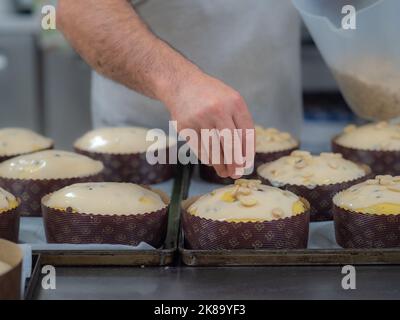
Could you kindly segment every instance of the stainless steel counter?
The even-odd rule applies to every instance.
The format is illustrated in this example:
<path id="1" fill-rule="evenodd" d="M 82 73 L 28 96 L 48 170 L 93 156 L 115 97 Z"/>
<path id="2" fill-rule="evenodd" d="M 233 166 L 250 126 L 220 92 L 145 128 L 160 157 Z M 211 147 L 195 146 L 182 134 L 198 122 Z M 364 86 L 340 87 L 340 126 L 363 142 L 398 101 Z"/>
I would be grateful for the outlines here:
<path id="1" fill-rule="evenodd" d="M 357 290 L 343 290 L 341 286 L 342 277 L 341 268 L 336 266 L 330 267 L 259 267 L 249 268 L 245 267 L 229 268 L 183 268 L 179 269 L 175 267 L 159 268 L 57 268 L 57 290 L 46 290 L 38 289 L 35 294 L 35 299 L 237 299 L 241 300 L 250 299 L 400 299 L 400 266 L 357 266 Z"/>

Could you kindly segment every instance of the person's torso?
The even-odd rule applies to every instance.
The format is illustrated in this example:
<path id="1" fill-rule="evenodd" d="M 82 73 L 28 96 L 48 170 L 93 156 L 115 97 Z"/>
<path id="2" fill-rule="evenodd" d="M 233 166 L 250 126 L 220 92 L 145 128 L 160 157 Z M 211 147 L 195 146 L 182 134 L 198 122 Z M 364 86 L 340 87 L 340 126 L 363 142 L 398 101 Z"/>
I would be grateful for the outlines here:
<path id="1" fill-rule="evenodd" d="M 157 35 L 198 65 L 206 72 L 220 79 L 240 92 L 245 99 L 257 123 L 266 126 L 272 126 L 298 134 L 301 117 L 301 105 L 299 31 L 299 20 L 289 0 L 253 0 L 249 1 L 235 0 L 133 0 L 137 11 L 143 19 Z M 166 128 L 169 117 L 166 111 L 159 102 L 149 99 L 124 87 L 95 74 L 93 78 L 93 110 L 95 126 L 120 125 L 130 124 Z"/>

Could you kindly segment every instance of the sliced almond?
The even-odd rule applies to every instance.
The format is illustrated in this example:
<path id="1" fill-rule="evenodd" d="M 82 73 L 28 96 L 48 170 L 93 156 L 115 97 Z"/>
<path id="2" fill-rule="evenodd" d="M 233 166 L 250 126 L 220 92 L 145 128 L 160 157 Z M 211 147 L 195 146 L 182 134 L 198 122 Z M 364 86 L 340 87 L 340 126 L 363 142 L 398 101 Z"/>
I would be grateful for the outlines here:
<path id="1" fill-rule="evenodd" d="M 298 169 L 302 169 L 306 167 L 307 166 L 307 162 L 302 159 L 298 161 L 297 161 L 294 166 L 294 167 Z"/>
<path id="2" fill-rule="evenodd" d="M 284 214 L 283 210 L 279 208 L 273 208 L 271 212 L 273 217 L 276 218 L 282 218 Z"/>
<path id="3" fill-rule="evenodd" d="M 380 185 L 391 185 L 395 184 L 395 183 L 392 176 L 388 175 L 379 175 L 381 176 L 377 176 L 376 179 L 378 180 Z"/>
<path id="4" fill-rule="evenodd" d="M 239 200 L 242 205 L 246 207 L 250 207 L 255 206 L 258 202 L 256 198 L 249 196 L 242 196 L 238 198 L 240 199 Z"/>
<path id="5" fill-rule="evenodd" d="M 339 165 L 337 163 L 333 162 L 329 162 L 328 165 L 329 167 L 336 170 L 337 168 L 338 170 Z"/>
<path id="6" fill-rule="evenodd" d="M 243 186 L 247 185 L 248 181 L 249 180 L 243 179 L 238 179 L 236 180 L 235 181 L 235 185 L 238 186 Z"/>
<path id="7" fill-rule="evenodd" d="M 240 185 L 236 185 L 232 191 L 231 193 L 233 197 L 237 197 L 239 189 L 240 189 Z"/>
<path id="8" fill-rule="evenodd" d="M 274 169 L 270 171 L 271 174 L 276 177 L 278 175 L 278 171 Z"/>
<path id="9" fill-rule="evenodd" d="M 248 188 L 252 189 L 256 189 L 263 183 L 259 180 L 254 179 L 252 180 L 247 180 L 249 181 L 247 185 Z"/>
<path id="10" fill-rule="evenodd" d="M 250 195 L 251 193 L 251 189 L 247 187 L 240 187 L 238 191 L 238 194 L 241 195 Z"/>

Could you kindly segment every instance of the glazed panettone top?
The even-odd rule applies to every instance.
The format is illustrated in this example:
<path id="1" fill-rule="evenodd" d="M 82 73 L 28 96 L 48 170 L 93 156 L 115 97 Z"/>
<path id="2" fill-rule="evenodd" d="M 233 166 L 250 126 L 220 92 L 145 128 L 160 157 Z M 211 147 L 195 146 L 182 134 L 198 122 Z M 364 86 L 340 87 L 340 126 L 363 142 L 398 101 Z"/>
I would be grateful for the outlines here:
<path id="1" fill-rule="evenodd" d="M 0 276 L 6 273 L 12 269 L 12 268 L 9 264 L 4 262 L 0 260 Z"/>
<path id="2" fill-rule="evenodd" d="M 21 128 L 4 128 L 0 130 L 0 156 L 10 156 L 28 153 L 49 148 L 52 146 L 53 142 L 52 140 L 42 136 L 30 130 Z"/>
<path id="3" fill-rule="evenodd" d="M 176 140 L 171 137 L 168 138 L 168 141 L 146 141 L 146 137 L 149 130 L 150 129 L 138 127 L 110 127 L 106 128 L 102 128 L 91 131 L 87 133 L 76 141 L 74 145 L 78 149 L 86 151 L 102 153 L 121 154 L 141 153 L 145 152 L 151 148 L 155 150 L 162 149 L 175 144 Z"/>
<path id="4" fill-rule="evenodd" d="M 17 200 L 14 195 L 13 195 L 7 191 L 1 188 L 0 189 L 0 213 L 7 211 L 16 207 L 18 203 Z"/>
<path id="5" fill-rule="evenodd" d="M 368 180 L 362 183 L 353 186 L 348 189 L 337 194 L 332 201 L 339 207 L 348 210 L 356 212 L 381 215 L 400 214 L 400 177 L 384 176 L 378 176 L 374 179 Z"/>
<path id="6" fill-rule="evenodd" d="M 128 215 L 148 213 L 160 210 L 166 206 L 159 194 L 155 192 L 135 184 L 129 183 L 101 182 L 95 183 L 80 183 L 65 187 L 49 195 L 47 199 L 43 200 L 45 205 L 48 207 L 70 212 L 104 215 Z"/>
<path id="7" fill-rule="evenodd" d="M 365 150 L 388 151 L 400 151 L 400 125 L 390 124 L 386 122 L 369 124 L 358 127 L 351 125 L 345 128 L 343 133 L 336 139 L 336 143 L 342 146 L 357 149 Z"/>
<path id="8" fill-rule="evenodd" d="M 255 126 L 256 144 L 256 152 L 263 153 L 273 152 L 287 150 L 291 149 L 297 146 L 298 142 L 287 132 L 282 132 L 274 128 L 264 128 L 260 126 Z"/>
<path id="9" fill-rule="evenodd" d="M 294 216 L 305 212 L 305 206 L 298 196 L 290 192 L 273 187 L 262 185 L 260 181 L 256 180 L 251 180 L 239 179 L 232 185 L 217 189 L 209 193 L 202 196 L 189 206 L 187 210 L 192 215 L 204 218 L 218 221 L 235 222 L 250 222 L 269 221 L 281 219 Z"/>
<path id="10" fill-rule="evenodd" d="M 366 175 L 365 168 L 357 164 L 343 158 L 340 154 L 326 153 L 322 153 L 318 156 L 312 155 L 308 152 L 304 151 L 294 151 L 288 156 L 283 157 L 277 160 L 263 165 L 258 168 L 258 174 L 262 177 L 269 180 L 273 186 L 280 186 L 288 184 L 310 186 L 334 184 L 348 181 L 360 178 Z"/>
<path id="11" fill-rule="evenodd" d="M 88 157 L 71 152 L 55 150 L 46 150 L 13 158 L 2 163 L 0 163 L 0 177 L 15 179 L 58 179 L 82 177 L 98 174 L 103 170 L 103 166 L 102 162 L 93 160 Z"/>

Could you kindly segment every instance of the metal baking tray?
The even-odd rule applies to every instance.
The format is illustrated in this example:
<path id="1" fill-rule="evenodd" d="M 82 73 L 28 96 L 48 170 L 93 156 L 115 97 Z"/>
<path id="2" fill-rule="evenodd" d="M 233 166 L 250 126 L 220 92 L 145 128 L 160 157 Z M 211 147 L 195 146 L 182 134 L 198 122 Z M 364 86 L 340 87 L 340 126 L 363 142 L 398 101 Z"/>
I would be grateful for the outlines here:
<path id="1" fill-rule="evenodd" d="M 40 280 L 40 272 L 42 264 L 41 261 L 41 256 L 38 254 L 32 254 L 32 265 L 31 276 L 27 279 L 26 279 L 24 296 L 24 300 L 29 300 L 33 299 L 34 293 Z"/>
<path id="2" fill-rule="evenodd" d="M 310 226 L 310 231 L 309 244 L 307 249 L 299 250 L 264 250 L 260 249 L 248 250 L 193 250 L 185 248 L 184 234 L 182 230 L 180 234 L 179 249 L 181 260 L 185 265 L 192 266 L 264 266 L 287 265 L 344 265 L 348 264 L 355 265 L 370 265 L 383 264 L 396 265 L 400 264 L 400 248 L 388 249 L 344 249 L 338 246 L 335 240 L 333 222 L 313 222 Z M 195 172 L 190 182 L 188 194 L 192 196 L 205 193 L 221 186 L 202 181 Z"/>
<path id="3" fill-rule="evenodd" d="M 144 249 L 132 250 L 123 248 L 107 249 L 86 249 L 84 244 L 82 249 L 79 248 L 66 250 L 57 248 L 57 245 L 49 245 L 45 243 L 38 245 L 32 245 L 32 253 L 40 255 L 41 263 L 57 266 L 163 266 L 172 264 L 175 260 L 177 253 L 180 215 L 180 204 L 184 195 L 185 184 L 189 179 L 184 177 L 185 173 L 182 166 L 178 166 L 175 177 L 173 182 L 171 200 L 169 211 L 167 234 L 163 247 L 159 249 Z M 40 218 L 31 218 L 34 219 L 42 219 Z"/>

